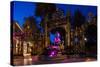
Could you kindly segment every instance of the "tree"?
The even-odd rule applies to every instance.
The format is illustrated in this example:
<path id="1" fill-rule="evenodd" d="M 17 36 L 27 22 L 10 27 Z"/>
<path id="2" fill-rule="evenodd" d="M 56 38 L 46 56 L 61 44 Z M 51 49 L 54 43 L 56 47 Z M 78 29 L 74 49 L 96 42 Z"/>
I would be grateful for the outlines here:
<path id="1" fill-rule="evenodd" d="M 25 33 L 24 35 L 27 37 L 24 39 L 29 40 L 33 39 L 35 34 L 38 30 L 35 19 L 33 16 L 31 16 L 26 18 L 25 19 L 25 23 L 23 25 L 23 29 Z"/>
<path id="2" fill-rule="evenodd" d="M 87 29 L 85 31 L 85 35 L 87 39 L 87 42 L 85 43 L 87 52 L 88 52 L 89 56 L 93 56 L 96 57 L 97 53 L 97 26 L 95 24 L 92 24 L 88 25 Z"/>
<path id="3" fill-rule="evenodd" d="M 54 4 L 43 3 L 39 3 L 37 4 L 36 5 L 36 13 L 35 11 L 37 17 L 38 16 L 45 16 L 46 14 L 50 14 L 49 15 L 53 13 L 56 9 L 56 5 Z"/>
<path id="4" fill-rule="evenodd" d="M 30 17 L 25 18 L 25 23 L 23 25 L 24 29 L 29 29 L 36 28 L 36 21 L 34 17 L 32 16 L 28 16 Z"/>
<path id="5" fill-rule="evenodd" d="M 74 14 L 74 23 L 75 27 L 79 27 L 85 22 L 85 18 L 82 14 L 79 9 L 77 9 Z"/>

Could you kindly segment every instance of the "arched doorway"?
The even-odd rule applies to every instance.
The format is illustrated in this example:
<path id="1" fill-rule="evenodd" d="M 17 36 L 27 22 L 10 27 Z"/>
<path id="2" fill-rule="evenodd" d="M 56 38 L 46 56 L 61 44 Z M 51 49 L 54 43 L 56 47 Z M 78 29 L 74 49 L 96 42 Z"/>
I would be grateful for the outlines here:
<path id="1" fill-rule="evenodd" d="M 52 56 L 52 52 L 55 52 L 55 55 L 59 54 L 60 55 L 66 54 L 63 52 L 65 52 L 66 42 L 66 32 L 64 28 L 62 27 L 57 27 L 50 30 L 50 42 L 51 50 L 52 50 L 50 55 Z"/>

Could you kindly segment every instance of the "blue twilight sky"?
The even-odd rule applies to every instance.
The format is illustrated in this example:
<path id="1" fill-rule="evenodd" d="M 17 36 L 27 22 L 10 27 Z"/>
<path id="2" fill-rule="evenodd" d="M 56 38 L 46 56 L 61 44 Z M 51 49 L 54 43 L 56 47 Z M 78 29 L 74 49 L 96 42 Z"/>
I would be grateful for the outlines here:
<path id="1" fill-rule="evenodd" d="M 24 17 L 34 16 L 37 20 L 37 23 L 40 22 L 41 19 L 40 18 L 35 16 L 36 3 L 30 2 L 24 2 L 20 1 L 22 2 L 18 1 L 15 1 L 13 2 L 14 4 L 12 12 L 13 10 L 13 20 L 18 21 L 18 22 L 21 27 L 24 22 Z M 56 4 L 57 7 L 63 9 L 64 11 L 64 13 L 65 15 L 68 9 L 69 11 L 70 9 L 72 16 L 77 8 L 81 11 L 84 16 L 88 16 L 86 15 L 90 12 L 93 12 L 96 16 L 97 12 L 97 8 L 94 6 L 87 6 L 73 5 L 60 4 Z"/>
<path id="2" fill-rule="evenodd" d="M 20 26 L 22 27 L 22 26 L 24 22 L 24 17 L 34 16 L 37 22 L 36 23 L 39 28 L 39 25 L 38 25 L 41 20 L 41 18 L 40 17 L 36 17 L 35 14 L 36 4 L 38 3 L 28 2 L 24 2 L 20 1 L 22 2 L 18 1 L 15 1 L 13 2 L 11 4 L 13 3 L 14 4 L 13 7 L 13 11 L 12 9 L 13 13 L 12 11 L 13 15 L 13 20 L 17 21 Z M 56 4 L 56 7 L 61 9 L 64 10 L 64 15 L 66 15 L 67 10 L 70 10 L 72 17 L 74 14 L 75 10 L 79 9 L 85 17 L 86 16 L 87 16 L 88 13 L 91 12 L 95 15 L 97 15 L 97 7 L 95 6 L 86 6 L 74 5 L 70 5 L 60 4 Z M 53 43 L 54 39 L 54 36 L 56 35 L 50 35 L 50 38 L 52 38 L 51 40 Z"/>

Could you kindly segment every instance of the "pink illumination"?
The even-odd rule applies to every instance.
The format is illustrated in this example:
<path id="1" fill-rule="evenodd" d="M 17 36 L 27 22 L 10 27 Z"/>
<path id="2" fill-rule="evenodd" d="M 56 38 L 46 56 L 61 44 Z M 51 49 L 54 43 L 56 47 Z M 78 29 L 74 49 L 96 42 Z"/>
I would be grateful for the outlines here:
<path id="1" fill-rule="evenodd" d="M 56 53 L 53 52 L 50 54 L 54 55 Z"/>
<path id="2" fill-rule="evenodd" d="M 60 33 L 58 32 L 56 32 L 56 36 L 54 40 L 55 43 L 59 43 L 61 41 L 60 37 Z"/>
<path id="3" fill-rule="evenodd" d="M 61 41 L 59 37 L 56 37 L 55 40 L 56 44 L 57 43 Z"/>
<path id="4" fill-rule="evenodd" d="M 52 46 L 52 48 L 60 48 L 57 46 Z"/>
<path id="5" fill-rule="evenodd" d="M 51 53 L 50 57 L 54 56 L 52 55 Z"/>
<path id="6" fill-rule="evenodd" d="M 55 56 L 55 52 L 53 50 L 50 55 L 50 57 L 51 57 Z"/>

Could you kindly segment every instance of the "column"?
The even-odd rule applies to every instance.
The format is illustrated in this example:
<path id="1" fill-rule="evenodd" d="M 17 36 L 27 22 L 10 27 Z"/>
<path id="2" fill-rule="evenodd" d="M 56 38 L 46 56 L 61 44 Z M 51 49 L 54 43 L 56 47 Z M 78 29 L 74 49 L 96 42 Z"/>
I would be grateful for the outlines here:
<path id="1" fill-rule="evenodd" d="M 48 17 L 48 13 L 45 17 L 44 22 L 45 28 L 44 26 L 45 30 L 44 28 L 45 38 L 45 47 L 49 46 L 48 45 L 48 38 L 47 29 L 47 25 Z"/>

